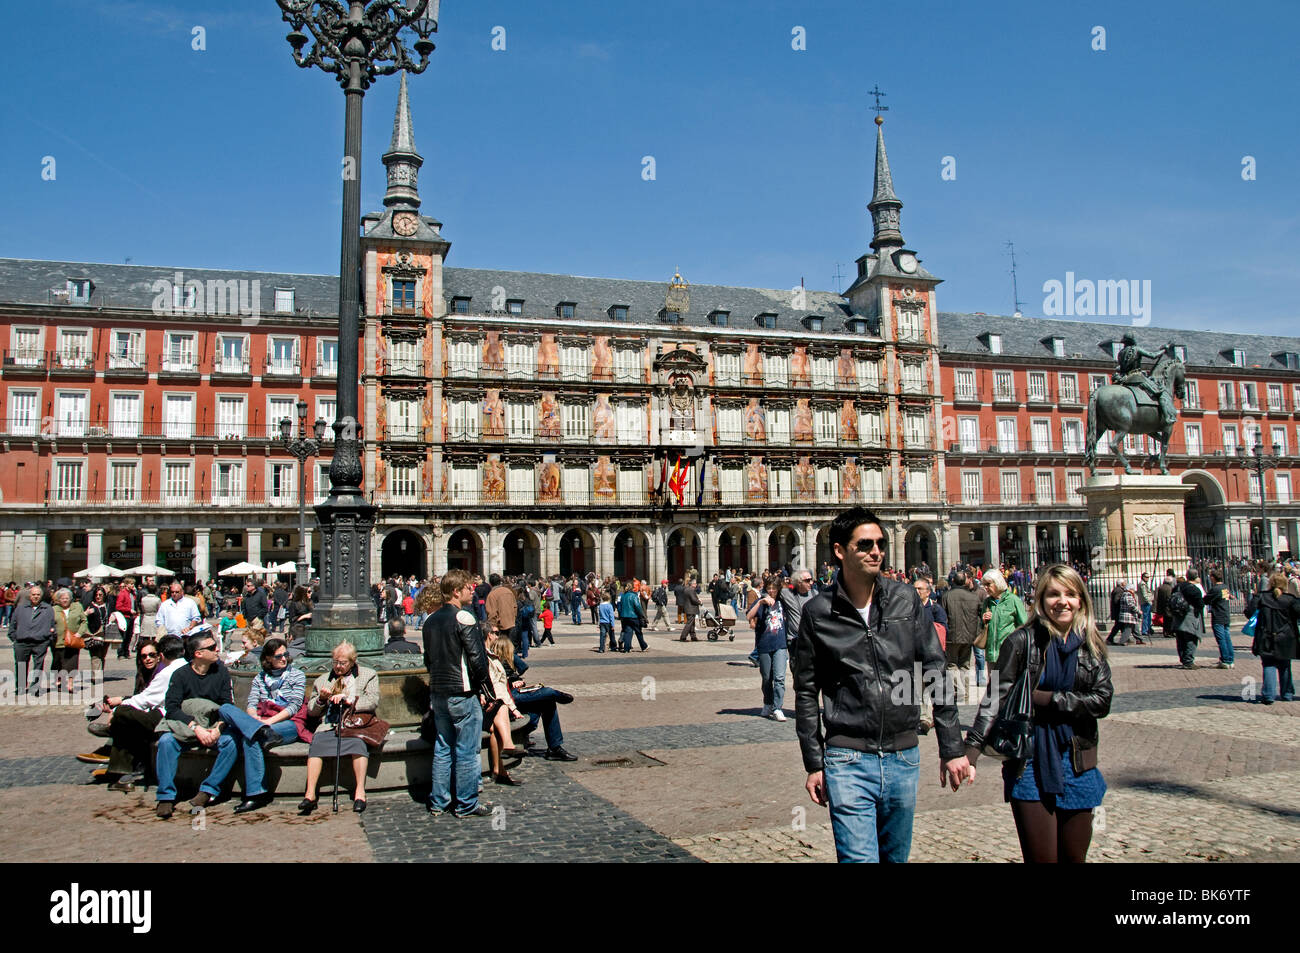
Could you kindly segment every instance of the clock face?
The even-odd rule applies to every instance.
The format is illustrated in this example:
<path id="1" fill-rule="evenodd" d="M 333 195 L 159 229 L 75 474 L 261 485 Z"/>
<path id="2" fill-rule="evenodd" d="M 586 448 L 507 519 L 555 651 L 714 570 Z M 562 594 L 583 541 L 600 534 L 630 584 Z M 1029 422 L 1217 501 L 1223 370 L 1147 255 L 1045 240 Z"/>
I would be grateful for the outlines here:
<path id="1" fill-rule="evenodd" d="M 393 230 L 399 235 L 408 236 L 413 234 L 417 231 L 419 223 L 417 218 L 413 213 L 407 212 L 399 212 L 393 216 L 392 223 Z"/>
<path id="2" fill-rule="evenodd" d="M 912 273 L 916 271 L 918 264 L 917 260 L 913 254 L 905 253 L 898 256 L 898 265 L 900 269 L 906 273 Z"/>

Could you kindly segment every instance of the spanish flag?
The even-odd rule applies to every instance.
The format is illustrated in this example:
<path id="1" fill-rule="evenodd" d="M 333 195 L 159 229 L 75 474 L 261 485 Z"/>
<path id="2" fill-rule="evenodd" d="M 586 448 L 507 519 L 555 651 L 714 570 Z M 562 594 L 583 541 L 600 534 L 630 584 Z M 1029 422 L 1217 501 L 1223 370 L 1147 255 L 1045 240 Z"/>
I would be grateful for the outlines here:
<path id="1" fill-rule="evenodd" d="M 668 486 L 675 498 L 678 506 L 682 505 L 684 501 L 684 493 L 688 478 L 688 469 L 683 467 L 680 456 L 675 462 Z"/>

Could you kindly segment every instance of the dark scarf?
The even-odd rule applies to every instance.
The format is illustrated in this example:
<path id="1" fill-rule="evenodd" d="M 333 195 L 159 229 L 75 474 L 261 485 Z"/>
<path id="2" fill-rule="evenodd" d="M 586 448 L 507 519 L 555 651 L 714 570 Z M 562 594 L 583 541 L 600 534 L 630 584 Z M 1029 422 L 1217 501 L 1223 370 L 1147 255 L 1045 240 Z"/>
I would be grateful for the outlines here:
<path id="1" fill-rule="evenodd" d="M 1036 712 L 1034 722 L 1034 776 L 1040 794 L 1063 795 L 1065 780 L 1060 753 L 1069 750 L 1073 737 L 1073 730 L 1065 713 L 1052 711 L 1046 713 Z M 1081 634 L 1073 631 L 1064 641 L 1054 636 L 1049 637 L 1039 689 L 1052 692 L 1072 691 L 1074 687 L 1079 650 L 1083 642 Z"/>

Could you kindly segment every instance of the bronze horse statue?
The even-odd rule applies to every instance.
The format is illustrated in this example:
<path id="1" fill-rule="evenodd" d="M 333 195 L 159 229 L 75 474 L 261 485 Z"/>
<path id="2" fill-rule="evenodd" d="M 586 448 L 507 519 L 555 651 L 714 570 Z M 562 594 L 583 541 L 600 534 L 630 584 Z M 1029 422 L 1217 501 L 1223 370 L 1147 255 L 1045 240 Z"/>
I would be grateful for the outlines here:
<path id="1" fill-rule="evenodd" d="M 1159 443 L 1158 463 L 1161 474 L 1168 474 L 1167 451 L 1175 423 L 1164 424 L 1159 406 L 1154 403 L 1139 403 L 1133 387 L 1121 384 L 1108 384 L 1098 388 L 1089 398 L 1085 458 L 1090 474 L 1095 472 L 1097 464 L 1097 441 L 1101 433 L 1112 430 L 1112 448 L 1127 475 L 1140 472 L 1132 466 L 1123 451 L 1123 440 L 1131 433 L 1153 436 Z M 1181 401 L 1186 396 L 1185 365 L 1165 352 L 1151 370 L 1150 378 Z"/>

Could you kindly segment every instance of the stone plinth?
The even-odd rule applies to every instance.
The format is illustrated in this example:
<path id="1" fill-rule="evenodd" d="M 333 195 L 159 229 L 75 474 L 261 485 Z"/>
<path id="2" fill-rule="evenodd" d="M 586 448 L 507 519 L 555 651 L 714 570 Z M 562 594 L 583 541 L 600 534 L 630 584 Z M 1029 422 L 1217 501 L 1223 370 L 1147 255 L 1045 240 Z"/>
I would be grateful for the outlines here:
<path id="1" fill-rule="evenodd" d="M 1185 497 L 1195 489 L 1175 476 L 1159 475 L 1099 474 L 1090 478 L 1080 490 L 1087 502 L 1093 578 L 1104 578 L 1110 585 L 1121 576 L 1133 582 L 1145 571 L 1155 579 L 1161 578 L 1165 566 L 1185 568 L 1187 560 L 1186 529 L 1183 506 Z"/>

